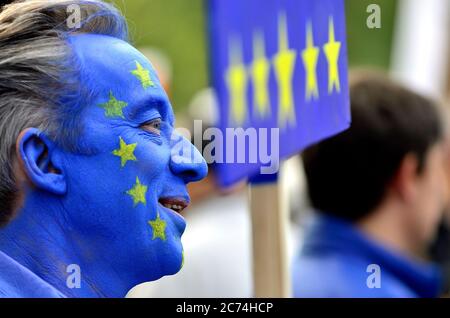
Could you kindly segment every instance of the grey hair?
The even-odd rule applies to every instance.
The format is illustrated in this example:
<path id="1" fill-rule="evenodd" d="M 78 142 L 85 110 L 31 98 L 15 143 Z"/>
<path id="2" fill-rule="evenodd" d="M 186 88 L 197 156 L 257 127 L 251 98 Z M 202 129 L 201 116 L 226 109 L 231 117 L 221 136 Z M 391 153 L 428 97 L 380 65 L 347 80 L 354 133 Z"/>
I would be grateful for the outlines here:
<path id="1" fill-rule="evenodd" d="M 79 74 L 74 57 L 66 40 L 71 33 L 93 33 L 113 36 L 124 40 L 128 40 L 128 32 L 125 20 L 118 10 L 110 4 L 97 0 L 21 0 L 4 6 L 0 12 L 0 226 L 5 224 L 12 218 L 19 196 L 19 190 L 16 184 L 13 167 L 15 156 L 16 140 L 21 131 L 29 127 L 35 127 L 45 132 L 54 140 L 67 147 L 73 147 L 75 134 L 79 123 L 78 118 L 82 106 L 91 93 L 79 85 Z M 82 20 L 75 30 L 68 20 L 72 15 L 69 6 L 78 8 Z"/>

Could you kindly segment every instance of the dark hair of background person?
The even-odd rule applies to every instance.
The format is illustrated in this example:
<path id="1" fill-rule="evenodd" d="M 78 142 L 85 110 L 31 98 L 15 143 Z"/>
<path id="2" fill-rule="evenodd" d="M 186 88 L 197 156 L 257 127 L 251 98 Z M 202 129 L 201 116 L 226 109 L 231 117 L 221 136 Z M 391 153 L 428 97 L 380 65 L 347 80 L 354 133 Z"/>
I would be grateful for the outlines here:
<path id="1" fill-rule="evenodd" d="M 303 154 L 303 161 L 311 204 L 316 210 L 354 222 L 366 216 L 377 207 L 384 197 L 387 186 L 394 176 L 405 156 L 410 153 L 418 158 L 418 173 L 422 172 L 428 150 L 443 137 L 443 128 L 436 105 L 430 100 L 411 91 L 396 83 L 383 74 L 371 72 L 359 73 L 350 86 L 351 111 L 352 121 L 350 128 L 339 134 L 318 143 L 306 149 Z"/>

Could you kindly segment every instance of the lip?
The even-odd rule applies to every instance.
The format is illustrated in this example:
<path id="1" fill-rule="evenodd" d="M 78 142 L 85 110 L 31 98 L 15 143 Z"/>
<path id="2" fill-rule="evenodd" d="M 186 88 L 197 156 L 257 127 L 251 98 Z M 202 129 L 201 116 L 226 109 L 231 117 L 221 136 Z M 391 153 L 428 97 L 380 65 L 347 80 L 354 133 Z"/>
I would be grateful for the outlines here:
<path id="1" fill-rule="evenodd" d="M 167 209 L 171 210 L 175 213 L 182 215 L 183 210 L 189 205 L 189 200 L 179 197 L 161 197 L 158 199 L 158 203 Z"/>

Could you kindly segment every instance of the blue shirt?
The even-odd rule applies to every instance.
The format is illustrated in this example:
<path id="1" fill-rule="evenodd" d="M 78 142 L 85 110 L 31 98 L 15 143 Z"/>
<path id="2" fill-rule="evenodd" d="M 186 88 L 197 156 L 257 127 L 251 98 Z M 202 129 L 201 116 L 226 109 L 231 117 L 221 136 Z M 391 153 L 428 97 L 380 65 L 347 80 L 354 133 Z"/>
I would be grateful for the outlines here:
<path id="1" fill-rule="evenodd" d="M 441 280 L 440 272 L 436 266 L 419 262 L 391 250 L 371 240 L 351 224 L 337 218 L 318 214 L 306 231 L 304 242 L 300 255 L 295 260 L 293 266 L 293 288 L 295 297 L 434 297 L 439 296 Z M 372 264 L 379 267 L 379 288 L 373 288 L 374 276 L 378 273 L 368 266 Z"/>
<path id="2" fill-rule="evenodd" d="M 21 297 L 36 298 L 52 298 L 56 297 L 58 298 L 65 297 L 62 293 L 57 290 L 28 269 L 17 262 L 4 253 L 0 251 L 0 297 L 17 298 Z"/>

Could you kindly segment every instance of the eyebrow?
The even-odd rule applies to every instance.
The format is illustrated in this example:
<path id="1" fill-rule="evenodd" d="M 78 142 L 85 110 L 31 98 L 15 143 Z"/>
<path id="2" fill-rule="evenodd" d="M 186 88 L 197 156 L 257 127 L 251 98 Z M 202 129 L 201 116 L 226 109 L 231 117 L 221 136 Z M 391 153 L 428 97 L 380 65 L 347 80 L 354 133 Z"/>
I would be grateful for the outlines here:
<path id="1" fill-rule="evenodd" d="M 140 99 L 136 100 L 129 104 L 128 116 L 130 120 L 136 120 L 140 114 L 153 108 L 157 110 L 161 115 L 163 117 L 169 120 L 173 121 L 174 115 L 173 117 L 172 111 L 168 108 L 172 107 L 168 103 L 162 96 L 154 95 L 148 95 Z"/>

